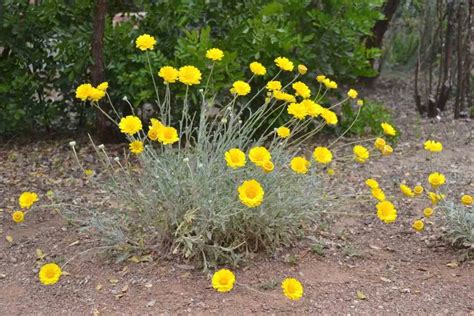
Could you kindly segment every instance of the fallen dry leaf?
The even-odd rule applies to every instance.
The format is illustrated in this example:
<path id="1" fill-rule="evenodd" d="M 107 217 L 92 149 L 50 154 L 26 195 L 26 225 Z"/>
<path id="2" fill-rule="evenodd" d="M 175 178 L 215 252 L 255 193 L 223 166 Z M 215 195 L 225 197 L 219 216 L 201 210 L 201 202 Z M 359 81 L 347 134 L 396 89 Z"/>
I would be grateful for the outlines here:
<path id="1" fill-rule="evenodd" d="M 366 300 L 367 298 L 366 296 L 362 291 L 358 290 L 356 292 L 357 299 L 362 300 Z"/>

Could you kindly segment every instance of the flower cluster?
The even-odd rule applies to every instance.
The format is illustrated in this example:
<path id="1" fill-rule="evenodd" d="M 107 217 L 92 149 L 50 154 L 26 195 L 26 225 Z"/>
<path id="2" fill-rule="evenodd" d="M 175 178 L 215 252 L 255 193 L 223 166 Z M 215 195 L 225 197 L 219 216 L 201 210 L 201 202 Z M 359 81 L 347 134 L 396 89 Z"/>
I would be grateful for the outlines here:
<path id="1" fill-rule="evenodd" d="M 25 215 L 29 212 L 31 207 L 39 200 L 39 198 L 37 194 L 33 192 L 24 192 L 19 195 L 18 201 L 19 205 L 22 210 L 17 210 L 13 212 L 12 211 L 11 217 L 12 215 L 12 220 L 16 223 L 22 223 L 24 220 Z"/>

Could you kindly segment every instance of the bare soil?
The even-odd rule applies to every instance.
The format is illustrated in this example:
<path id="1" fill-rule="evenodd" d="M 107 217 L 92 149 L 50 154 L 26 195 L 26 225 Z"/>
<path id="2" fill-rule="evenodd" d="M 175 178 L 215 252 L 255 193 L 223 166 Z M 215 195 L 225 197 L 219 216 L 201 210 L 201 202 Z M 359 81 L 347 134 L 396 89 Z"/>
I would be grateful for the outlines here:
<path id="1" fill-rule="evenodd" d="M 345 170 L 336 168 L 335 183 L 344 184 L 344 194 L 363 195 L 367 190 L 362 182 L 369 176 L 374 176 L 397 203 L 400 218 L 391 225 L 382 224 L 375 216 L 374 203 L 363 202 L 355 198 L 347 205 L 335 211 L 349 213 L 343 216 L 332 214 L 323 217 L 314 234 L 291 249 L 282 249 L 270 258 L 262 255 L 234 270 L 238 284 L 231 293 L 219 294 L 211 288 L 208 275 L 190 265 L 160 260 L 152 255 L 144 262 L 136 263 L 129 261 L 116 263 L 110 258 L 93 253 L 77 254 L 98 245 L 93 237 L 64 221 L 55 208 L 37 210 L 28 215 L 23 224 L 12 223 L 9 212 L 16 208 L 18 194 L 28 189 L 52 197 L 68 197 L 78 203 L 102 203 L 103 195 L 91 189 L 90 182 L 77 168 L 67 144 L 68 140 L 36 142 L 32 144 L 13 142 L 0 145 L 0 261 L 0 315 L 160 314 L 436 314 L 474 315 L 474 262 L 462 256 L 464 252 L 453 248 L 443 237 L 441 217 L 435 215 L 427 224 L 424 233 L 416 233 L 410 227 L 413 219 L 419 217 L 426 201 L 404 199 L 398 191 L 399 182 L 404 179 L 413 184 L 426 178 L 429 166 L 434 166 L 445 173 L 450 183 L 448 196 L 457 200 L 461 193 L 474 193 L 473 170 L 474 162 L 473 121 L 467 119 L 454 121 L 447 115 L 439 120 L 430 121 L 417 115 L 411 98 L 409 82 L 394 82 L 386 78 L 374 89 L 366 90 L 367 98 L 384 101 L 394 115 L 396 124 L 402 135 L 393 155 L 359 166 L 353 165 Z M 68 273 L 54 286 L 44 287 L 39 282 L 37 276 L 39 266 L 46 261 L 66 262 L 71 259 L 65 268 Z M 305 295 L 299 302 L 292 302 L 282 296 L 279 282 L 289 275 L 298 278 L 305 286 Z M 429 137 L 444 142 L 445 150 L 435 161 L 429 163 L 422 149 L 422 143 Z M 86 139 L 78 143 L 86 164 L 101 176 Z M 41 249 L 46 256 L 39 260 L 37 249 Z M 13 242 L 6 241 L 6 236 L 12 236 Z"/>

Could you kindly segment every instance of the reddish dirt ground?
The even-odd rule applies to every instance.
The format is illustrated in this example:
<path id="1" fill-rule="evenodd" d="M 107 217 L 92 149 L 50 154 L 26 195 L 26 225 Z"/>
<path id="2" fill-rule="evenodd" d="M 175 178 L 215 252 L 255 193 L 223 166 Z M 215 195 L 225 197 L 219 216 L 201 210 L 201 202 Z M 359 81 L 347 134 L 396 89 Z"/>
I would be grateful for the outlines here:
<path id="1" fill-rule="evenodd" d="M 374 215 L 374 204 L 355 201 L 338 211 L 350 214 L 343 216 L 331 214 L 323 217 L 316 232 L 290 249 L 282 249 L 269 258 L 262 255 L 234 270 L 238 283 L 232 292 L 220 295 L 211 288 L 209 276 L 191 266 L 152 258 L 151 262 L 136 263 L 130 262 L 115 263 L 112 259 L 90 253 L 74 256 L 97 245 L 91 236 L 66 223 L 53 209 L 43 209 L 30 214 L 23 224 L 15 225 L 10 218 L 10 210 L 15 208 L 17 196 L 23 190 L 34 190 L 44 195 L 51 189 L 57 197 L 69 196 L 79 202 L 96 201 L 102 198 L 91 187 L 89 181 L 79 175 L 66 141 L 37 142 L 27 146 L 11 142 L 0 147 L 0 272 L 0 315 L 115 314 L 323 314 L 447 314 L 474 315 L 474 263 L 468 259 L 460 263 L 463 252 L 452 248 L 442 236 L 442 221 L 435 215 L 423 233 L 416 233 L 410 227 L 412 220 L 419 215 L 426 202 L 403 199 L 397 188 L 402 179 L 424 178 L 428 172 L 421 142 L 427 138 L 439 139 L 445 144 L 445 150 L 433 164 L 445 173 L 450 182 L 449 193 L 456 199 L 460 192 L 474 193 L 473 172 L 474 163 L 473 122 L 469 120 L 453 121 L 447 117 L 435 122 L 417 118 L 411 101 L 408 84 L 394 85 L 389 82 L 370 93 L 369 98 L 383 100 L 394 114 L 396 124 L 403 134 L 394 154 L 355 168 L 338 170 L 334 181 L 345 184 L 341 188 L 357 196 L 366 192 L 362 181 L 373 175 L 398 203 L 399 220 L 390 226 L 380 223 Z M 39 283 L 37 276 L 39 265 L 36 249 L 41 249 L 46 255 L 45 260 L 63 263 L 72 258 L 64 270 L 68 272 L 55 286 L 45 287 Z M 305 288 L 305 296 L 299 301 L 293 303 L 282 296 L 279 282 L 289 275 L 301 280 Z M 90 148 L 80 153 L 93 167 L 94 161 L 88 154 Z M 8 242 L 5 236 L 13 236 L 13 242 Z M 87 140 L 78 144 L 84 148 Z"/>

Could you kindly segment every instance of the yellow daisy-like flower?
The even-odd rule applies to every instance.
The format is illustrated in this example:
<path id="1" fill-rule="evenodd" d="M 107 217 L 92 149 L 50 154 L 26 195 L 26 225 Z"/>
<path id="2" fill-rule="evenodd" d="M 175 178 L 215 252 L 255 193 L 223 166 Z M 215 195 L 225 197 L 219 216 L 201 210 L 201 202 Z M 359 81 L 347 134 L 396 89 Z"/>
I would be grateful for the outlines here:
<path id="1" fill-rule="evenodd" d="M 299 300 L 303 296 L 304 292 L 303 286 L 302 285 L 297 279 L 293 278 L 286 278 L 282 283 L 281 285 L 283 292 L 284 295 L 291 300 Z"/>
<path id="2" fill-rule="evenodd" d="M 424 142 L 424 149 L 431 152 L 440 152 L 443 150 L 443 146 L 441 142 L 439 142 L 432 140 L 428 140 Z"/>
<path id="3" fill-rule="evenodd" d="M 385 122 L 381 123 L 381 125 L 382 128 L 384 133 L 389 136 L 394 136 L 396 135 L 396 131 L 394 127 L 388 123 Z"/>
<path id="4" fill-rule="evenodd" d="M 387 156 L 393 153 L 393 148 L 389 145 L 385 145 L 383 148 L 382 152 L 381 152 L 383 156 Z"/>
<path id="5" fill-rule="evenodd" d="M 94 89 L 92 85 L 89 83 L 79 85 L 76 89 L 76 98 L 77 98 L 83 101 L 86 101 L 89 97 L 92 89 Z"/>
<path id="6" fill-rule="evenodd" d="M 178 76 L 178 80 L 182 83 L 189 86 L 194 85 L 196 85 L 200 83 L 202 77 L 199 69 L 193 66 L 188 65 L 180 68 L 179 67 Z"/>
<path id="7" fill-rule="evenodd" d="M 282 85 L 280 81 L 270 81 L 266 84 L 266 88 L 270 91 L 280 91 L 282 89 Z"/>
<path id="8" fill-rule="evenodd" d="M 281 69 L 285 71 L 293 71 L 294 67 L 294 65 L 288 58 L 284 57 L 277 57 L 274 61 L 277 66 Z"/>
<path id="9" fill-rule="evenodd" d="M 100 83 L 97 87 L 97 89 L 98 89 L 105 92 L 108 88 L 109 86 L 108 82 L 104 82 Z"/>
<path id="10" fill-rule="evenodd" d="M 356 157 L 354 157 L 357 162 L 364 163 L 370 156 L 368 149 L 361 145 L 357 145 L 353 147 L 353 152 L 355 156 Z"/>
<path id="11" fill-rule="evenodd" d="M 437 204 L 446 197 L 445 196 L 444 194 L 438 194 L 434 192 L 428 192 L 428 196 L 430 199 L 432 203 L 432 205 L 436 205 Z"/>
<path id="12" fill-rule="evenodd" d="M 212 277 L 212 284 L 213 288 L 219 292 L 227 292 L 231 291 L 234 285 L 236 279 L 234 273 L 231 271 L 227 269 L 222 269 L 215 272 Z"/>
<path id="13" fill-rule="evenodd" d="M 138 154 L 142 153 L 144 149 L 144 145 L 142 141 L 136 140 L 134 141 L 132 141 L 129 145 L 129 150 L 133 153 L 138 155 Z"/>
<path id="14" fill-rule="evenodd" d="M 151 118 L 150 121 L 151 124 L 150 128 L 160 128 L 164 126 L 162 122 L 155 118 Z"/>
<path id="15" fill-rule="evenodd" d="M 354 89 L 349 89 L 349 92 L 348 90 L 347 95 L 349 98 L 356 99 L 358 95 L 358 92 Z"/>
<path id="16" fill-rule="evenodd" d="M 323 111 L 323 107 L 315 102 L 309 99 L 304 99 L 306 100 L 301 101 L 301 104 L 304 105 L 309 116 L 313 117 L 318 117 Z"/>
<path id="17" fill-rule="evenodd" d="M 16 211 L 12 213 L 12 220 L 17 223 L 20 223 L 24 221 L 24 212 L 22 211 Z"/>
<path id="18" fill-rule="evenodd" d="M 376 139 L 374 143 L 374 147 L 378 150 L 382 152 L 386 143 L 384 139 L 379 137 L 377 138 Z"/>
<path id="19" fill-rule="evenodd" d="M 380 220 L 386 223 L 391 223 L 395 221 L 397 217 L 397 212 L 394 206 L 391 202 L 387 201 L 381 201 L 383 202 L 379 202 L 376 206 L 377 210 L 377 215 Z"/>
<path id="20" fill-rule="evenodd" d="M 299 156 L 297 156 L 292 159 L 290 163 L 290 166 L 293 171 L 299 174 L 306 174 L 308 171 L 310 166 L 310 162 L 303 157 Z"/>
<path id="21" fill-rule="evenodd" d="M 418 196 L 422 194 L 424 192 L 424 188 L 420 185 L 416 185 L 418 186 L 415 186 L 413 190 L 414 194 Z"/>
<path id="22" fill-rule="evenodd" d="M 292 87 L 295 91 L 297 96 L 301 96 L 303 99 L 307 99 L 311 97 L 311 91 L 309 87 L 304 83 L 300 81 L 298 81 L 292 84 Z"/>
<path id="23" fill-rule="evenodd" d="M 133 135 L 139 132 L 142 128 L 142 124 L 141 120 L 137 117 L 132 115 L 128 115 L 128 116 L 121 118 L 120 122 L 119 123 L 119 127 L 122 133 L 129 135 Z"/>
<path id="24" fill-rule="evenodd" d="M 231 87 L 231 92 L 236 94 L 240 96 L 244 96 L 250 93 L 251 89 L 250 85 L 246 82 L 240 80 L 234 82 L 232 88 Z"/>
<path id="25" fill-rule="evenodd" d="M 163 79 L 165 83 L 174 83 L 178 80 L 179 72 L 176 68 L 169 66 L 165 66 L 161 67 L 157 75 Z"/>
<path id="26" fill-rule="evenodd" d="M 385 194 L 383 190 L 380 188 L 379 187 L 371 189 L 371 193 L 374 198 L 382 202 L 383 201 L 385 201 Z"/>
<path id="27" fill-rule="evenodd" d="M 238 187 L 239 198 L 241 202 L 248 207 L 251 208 L 259 206 L 263 201 L 264 195 L 264 191 L 262 187 L 259 182 L 254 179 L 250 180 L 244 181 L 242 185 Z"/>
<path id="28" fill-rule="evenodd" d="M 431 217 L 433 214 L 433 209 L 431 208 L 425 208 L 423 211 L 424 216 L 427 218 Z"/>
<path id="29" fill-rule="evenodd" d="M 408 197 L 413 197 L 415 195 L 411 188 L 404 184 L 400 184 L 400 189 L 403 194 Z"/>
<path id="30" fill-rule="evenodd" d="M 296 100 L 294 96 L 285 92 L 277 90 L 274 90 L 273 92 L 273 96 L 275 99 L 287 102 L 296 102 Z"/>
<path id="31" fill-rule="evenodd" d="M 249 154 L 249 158 L 254 164 L 258 166 L 262 166 L 266 161 L 270 161 L 272 157 L 270 153 L 265 147 L 260 146 L 258 147 L 254 147 L 250 149 Z"/>
<path id="32" fill-rule="evenodd" d="M 473 204 L 473 197 L 470 195 L 466 195 L 468 194 L 461 196 L 461 203 L 467 206 L 469 206 Z"/>
<path id="33" fill-rule="evenodd" d="M 329 168 L 328 170 L 327 168 L 327 173 L 329 176 L 333 176 L 335 174 L 335 170 L 333 168 Z"/>
<path id="34" fill-rule="evenodd" d="M 308 70 L 306 66 L 302 64 L 299 64 L 297 67 L 299 74 L 303 75 L 307 73 L 307 69 Z"/>
<path id="35" fill-rule="evenodd" d="M 292 103 L 288 105 L 287 110 L 288 114 L 292 115 L 295 118 L 300 120 L 304 119 L 307 115 L 306 107 L 301 103 Z"/>
<path id="36" fill-rule="evenodd" d="M 262 170 L 266 173 L 271 173 L 274 169 L 274 165 L 272 161 L 270 160 L 266 161 L 261 165 Z"/>
<path id="37" fill-rule="evenodd" d="M 328 125 L 335 125 L 338 123 L 338 119 L 336 113 L 326 108 L 322 108 L 320 116 L 325 120 Z"/>
<path id="38" fill-rule="evenodd" d="M 412 225 L 412 228 L 419 232 L 423 231 L 424 227 L 424 222 L 421 220 L 415 220 Z"/>
<path id="39" fill-rule="evenodd" d="M 179 138 L 177 130 L 173 127 L 167 126 L 162 126 L 164 127 L 158 129 L 158 141 L 164 144 L 165 145 L 169 145 L 179 141 Z"/>
<path id="40" fill-rule="evenodd" d="M 366 180 L 365 183 L 368 187 L 372 189 L 379 188 L 379 184 L 375 179 L 371 178 L 370 178 Z"/>
<path id="41" fill-rule="evenodd" d="M 227 165 L 233 169 L 238 169 L 236 168 L 244 167 L 246 163 L 246 157 L 244 152 L 237 148 L 233 148 L 225 152 L 225 159 L 227 163 Z"/>
<path id="42" fill-rule="evenodd" d="M 328 164 L 332 161 L 333 157 L 332 153 L 327 147 L 323 147 L 319 146 L 320 147 L 316 147 L 313 152 L 313 158 L 319 163 L 324 164 Z"/>
<path id="43" fill-rule="evenodd" d="M 436 172 L 429 174 L 428 180 L 432 187 L 435 188 L 436 188 L 444 184 L 445 182 L 445 177 L 443 174 Z"/>
<path id="44" fill-rule="evenodd" d="M 362 99 L 358 99 L 360 100 L 357 100 L 356 104 L 359 106 L 363 106 L 364 105 L 364 101 Z"/>
<path id="45" fill-rule="evenodd" d="M 90 169 L 85 169 L 84 172 L 85 176 L 90 177 L 94 175 L 95 174 L 94 170 Z"/>
<path id="46" fill-rule="evenodd" d="M 253 74 L 257 76 L 264 76 L 266 73 L 266 69 L 261 63 L 254 61 L 249 66 L 250 69 Z M 281 88 L 281 83 L 280 85 L 280 90 Z"/>
<path id="47" fill-rule="evenodd" d="M 278 128 L 276 132 L 279 137 L 284 139 L 289 137 L 291 133 L 290 129 L 286 127 L 282 126 Z"/>
<path id="48" fill-rule="evenodd" d="M 148 129 L 147 135 L 149 139 L 154 141 L 158 141 L 159 132 L 159 128 L 155 127 L 152 127 Z"/>
<path id="49" fill-rule="evenodd" d="M 58 282 L 62 274 L 62 271 L 60 267 L 55 263 L 49 263 L 42 266 L 39 271 L 39 278 L 40 282 L 44 285 L 52 285 Z"/>
<path id="50" fill-rule="evenodd" d="M 206 58 L 207 58 L 214 61 L 221 61 L 224 56 L 224 52 L 220 49 L 216 48 L 212 48 L 206 51 Z"/>
<path id="51" fill-rule="evenodd" d="M 97 88 L 92 88 L 89 93 L 89 100 L 97 102 L 98 101 L 102 99 L 105 95 L 105 91 Z"/>
<path id="52" fill-rule="evenodd" d="M 154 37 L 149 35 L 150 34 L 142 34 L 144 35 L 140 35 L 136 40 L 136 47 L 142 51 L 151 50 L 153 49 L 156 43 L 156 41 Z"/>
<path id="53" fill-rule="evenodd" d="M 326 78 L 321 82 L 325 85 L 326 89 L 337 89 L 338 86 L 336 82 L 329 79 L 330 78 Z"/>
<path id="54" fill-rule="evenodd" d="M 23 192 L 19 197 L 19 204 L 21 208 L 28 209 L 36 202 L 39 200 L 38 196 L 36 193 L 32 192 Z"/>
<path id="55" fill-rule="evenodd" d="M 326 78 L 326 76 L 324 75 L 318 75 L 317 77 L 316 75 L 316 79 L 319 83 L 323 83 L 323 82 Z"/>

